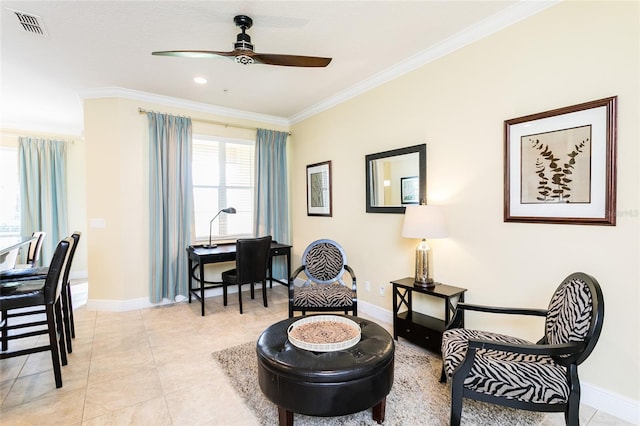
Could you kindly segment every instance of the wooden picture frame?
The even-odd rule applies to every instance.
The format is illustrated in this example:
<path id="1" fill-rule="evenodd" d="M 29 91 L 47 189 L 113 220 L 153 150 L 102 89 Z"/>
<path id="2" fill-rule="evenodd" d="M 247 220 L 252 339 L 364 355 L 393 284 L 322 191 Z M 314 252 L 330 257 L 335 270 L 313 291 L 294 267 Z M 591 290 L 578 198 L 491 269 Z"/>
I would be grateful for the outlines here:
<path id="1" fill-rule="evenodd" d="M 401 193 L 401 202 L 403 205 L 412 204 L 419 204 L 420 199 L 419 192 L 419 176 L 413 176 L 409 177 L 400 177 Z"/>
<path id="2" fill-rule="evenodd" d="M 504 222 L 516 222 L 599 225 L 616 225 L 616 96 L 504 121 Z"/>
<path id="3" fill-rule="evenodd" d="M 332 188 L 331 165 L 331 160 L 307 166 L 307 216 L 323 216 L 332 217 Z"/>

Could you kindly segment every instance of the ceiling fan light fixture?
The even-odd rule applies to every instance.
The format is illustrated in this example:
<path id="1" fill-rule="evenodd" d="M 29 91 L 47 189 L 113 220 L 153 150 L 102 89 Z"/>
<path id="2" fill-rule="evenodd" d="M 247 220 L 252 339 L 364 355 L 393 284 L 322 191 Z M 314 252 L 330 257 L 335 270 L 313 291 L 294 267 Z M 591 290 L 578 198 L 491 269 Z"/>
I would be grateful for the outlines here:
<path id="1" fill-rule="evenodd" d="M 236 63 L 244 65 L 247 65 L 255 63 L 254 59 L 252 57 L 245 55 L 238 55 L 234 58 Z"/>

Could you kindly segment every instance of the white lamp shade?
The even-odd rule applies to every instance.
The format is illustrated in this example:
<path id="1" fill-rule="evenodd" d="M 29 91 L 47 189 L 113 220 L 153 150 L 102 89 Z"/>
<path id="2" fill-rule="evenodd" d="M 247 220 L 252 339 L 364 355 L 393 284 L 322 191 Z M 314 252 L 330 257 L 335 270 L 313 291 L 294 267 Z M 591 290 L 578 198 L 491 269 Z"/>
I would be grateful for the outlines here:
<path id="1" fill-rule="evenodd" d="M 432 239 L 439 238 L 443 238 L 447 236 L 444 216 L 439 206 L 429 205 L 410 205 L 406 207 L 403 227 L 402 232 L 402 236 L 408 238 Z"/>

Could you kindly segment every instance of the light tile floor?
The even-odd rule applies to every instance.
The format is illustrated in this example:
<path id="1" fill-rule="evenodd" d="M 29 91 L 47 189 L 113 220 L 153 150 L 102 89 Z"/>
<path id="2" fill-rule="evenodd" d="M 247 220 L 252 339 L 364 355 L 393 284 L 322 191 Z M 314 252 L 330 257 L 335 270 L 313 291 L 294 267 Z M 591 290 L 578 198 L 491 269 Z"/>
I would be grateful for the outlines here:
<path id="1" fill-rule="evenodd" d="M 8 359 L 0 360 L 0 425 L 160 425 L 258 425 L 256 418 L 235 392 L 225 376 L 217 367 L 211 356 L 212 352 L 257 339 L 260 333 L 271 324 L 287 317 L 287 295 L 285 287 L 277 285 L 269 292 L 269 308 L 263 308 L 260 291 L 252 301 L 247 292 L 243 292 L 244 314 L 240 316 L 236 294 L 230 295 L 229 306 L 223 307 L 221 296 L 206 299 L 206 316 L 201 317 L 199 303 L 183 303 L 127 312 L 96 312 L 81 308 L 75 311 L 76 336 L 68 365 L 63 367 L 63 388 L 55 388 L 49 352 Z M 581 424 L 590 426 L 605 425 L 627 425 L 622 421 L 584 405 L 581 409 Z M 545 425 L 564 425 L 562 414 L 554 413 L 545 417 Z M 390 331 L 392 325 L 382 324 Z"/>

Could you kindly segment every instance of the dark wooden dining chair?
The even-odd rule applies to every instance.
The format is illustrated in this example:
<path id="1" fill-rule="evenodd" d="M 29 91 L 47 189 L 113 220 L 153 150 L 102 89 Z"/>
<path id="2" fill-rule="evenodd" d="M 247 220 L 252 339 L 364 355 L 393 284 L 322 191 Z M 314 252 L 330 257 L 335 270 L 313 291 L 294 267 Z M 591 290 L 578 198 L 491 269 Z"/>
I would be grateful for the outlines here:
<path id="1" fill-rule="evenodd" d="M 69 251 L 73 241 L 70 237 L 59 241 L 50 264 L 48 273 L 43 286 L 33 281 L 21 281 L 10 283 L 2 283 L 0 290 L 0 310 L 2 317 L 0 324 L 0 336 L 1 346 L 0 359 L 16 357 L 50 350 L 56 387 L 62 387 L 61 365 L 67 365 L 66 349 L 62 319 L 62 309 L 60 297 L 62 290 L 63 274 L 69 259 Z M 28 338 L 42 334 L 48 334 L 48 344 L 12 350 L 9 349 L 9 341 Z M 21 315 L 17 314 L 7 318 L 7 311 L 18 311 L 25 308 L 28 310 Z M 40 314 L 34 316 L 34 311 L 29 308 L 44 308 L 45 321 Z M 9 319 L 16 316 L 26 316 L 21 321 L 9 324 Z"/>
<path id="2" fill-rule="evenodd" d="M 267 271 L 269 260 L 269 254 L 272 238 L 271 236 L 247 239 L 238 239 L 236 243 L 236 268 L 226 271 L 222 273 L 223 289 L 223 304 L 227 307 L 227 287 L 230 285 L 238 285 L 238 296 L 240 313 L 243 314 L 242 299 L 242 285 L 247 284 L 251 285 L 250 291 L 251 299 L 254 299 L 254 289 L 255 283 L 261 283 L 264 307 L 268 306 L 266 290 L 266 285 Z"/>
<path id="3" fill-rule="evenodd" d="M 33 268 L 37 266 L 38 261 L 40 257 L 42 246 L 46 233 L 41 231 L 37 231 L 32 233 L 33 240 L 29 244 L 26 259 L 26 263 L 22 264 L 16 264 L 14 269 Z"/>
<path id="4" fill-rule="evenodd" d="M 67 352 L 72 353 L 72 338 L 75 338 L 75 329 L 71 289 L 69 276 L 75 254 L 81 235 L 80 231 L 75 231 L 71 236 L 73 242 L 69 250 L 69 258 L 63 273 L 63 278 L 61 294 L 61 299 Z M 6 286 L 15 286 L 20 281 L 30 281 L 29 286 L 32 288 L 43 287 L 50 267 L 33 267 L 35 268 L 17 269 L 10 271 L 0 279 L 0 285 Z M 8 318 L 25 315 L 25 311 L 17 312 L 8 311 L 6 314 Z M 44 309 L 39 309 L 31 312 L 34 314 L 44 313 Z"/>

